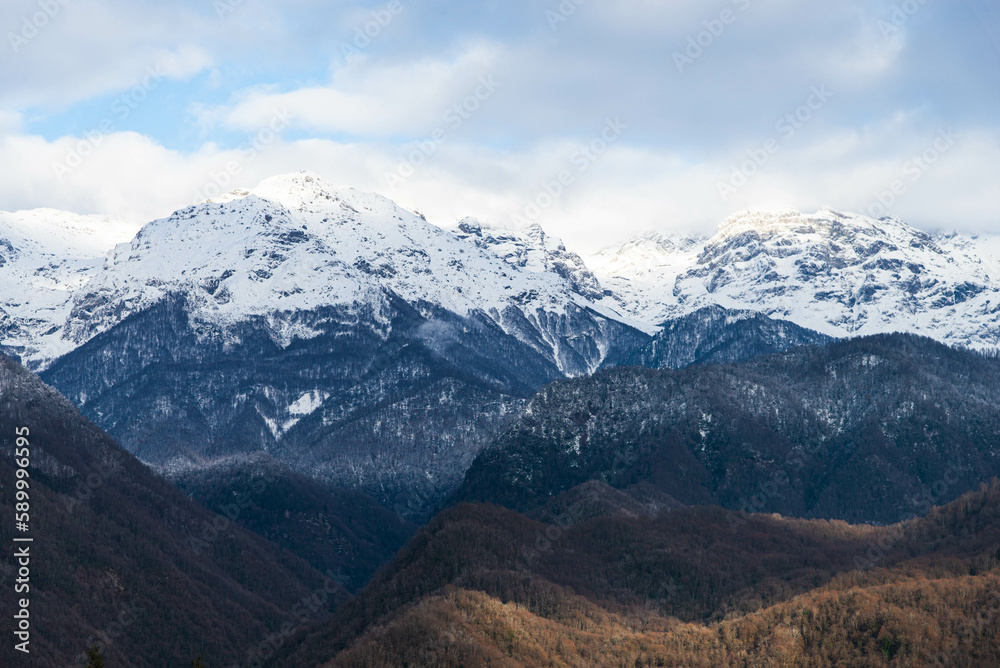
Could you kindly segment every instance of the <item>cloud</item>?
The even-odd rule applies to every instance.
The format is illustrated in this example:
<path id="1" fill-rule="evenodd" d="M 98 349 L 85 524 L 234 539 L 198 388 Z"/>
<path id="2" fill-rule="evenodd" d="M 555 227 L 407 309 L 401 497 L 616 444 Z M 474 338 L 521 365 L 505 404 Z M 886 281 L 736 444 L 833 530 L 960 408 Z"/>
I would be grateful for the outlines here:
<path id="1" fill-rule="evenodd" d="M 0 137 L 6 135 L 20 133 L 23 129 L 23 116 L 20 112 L 0 109 Z"/>
<path id="2" fill-rule="evenodd" d="M 413 62 L 382 64 L 359 56 L 337 71 L 330 85 L 310 86 L 287 92 L 274 92 L 269 86 L 250 90 L 235 104 L 211 109 L 202 113 L 203 124 L 221 123 L 230 128 L 249 130 L 260 127 L 277 109 L 287 109 L 297 127 L 329 133 L 380 137 L 404 135 L 429 131 L 439 123 L 449 108 L 469 95 L 483 77 L 490 76 L 501 56 L 499 47 L 481 43 L 472 45 L 452 60 L 424 58 Z"/>
<path id="3" fill-rule="evenodd" d="M 933 146 L 938 134 L 896 119 L 864 132 L 809 136 L 784 146 L 730 198 L 722 200 L 718 188 L 746 153 L 734 152 L 719 159 L 693 162 L 684 156 L 629 143 L 627 133 L 581 170 L 580 152 L 602 129 L 579 141 L 559 140 L 516 151 L 488 148 L 464 142 L 444 143 L 430 161 L 392 189 L 383 177 L 399 163 L 399 152 L 393 144 L 307 139 L 288 141 L 276 138 L 255 153 L 208 144 L 191 154 L 168 150 L 149 138 L 132 132 L 111 133 L 77 169 L 61 180 L 53 174 L 52 162 L 62 160 L 78 140 L 68 137 L 50 142 L 36 136 L 9 133 L 0 138 L 0 200 L 6 208 L 26 208 L 44 205 L 86 213 L 104 213 L 143 222 L 192 204 L 196 194 L 218 181 L 226 188 L 251 187 L 270 175 L 309 169 L 332 181 L 382 193 L 446 226 L 469 214 L 507 224 L 530 217 L 581 250 L 590 250 L 647 230 L 710 233 L 730 213 L 748 207 L 792 207 L 808 211 L 829 208 L 865 213 L 898 180 L 907 186 L 884 211 L 927 229 L 996 230 L 1000 221 L 1000 163 L 1000 135 L 990 128 L 962 128 L 954 145 L 931 161 L 915 181 L 907 164 Z M 562 171 L 574 177 L 555 197 L 551 195 Z M 228 164 L 239 166 L 236 174 L 225 172 Z M 886 127 L 897 134 L 887 138 Z"/>
<path id="4" fill-rule="evenodd" d="M 795 0 L 588 0 L 553 25 L 547 13 L 561 7 L 555 0 L 460 3 L 455 0 L 410 2 L 371 43 L 345 62 L 343 48 L 385 3 L 245 0 L 220 17 L 210 1 L 181 0 L 173 4 L 92 0 L 71 3 L 19 53 L 0 56 L 0 205 L 2 209 L 48 206 L 148 220 L 189 204 L 207 185 L 248 187 L 273 174 L 310 168 L 332 180 L 382 192 L 446 225 L 469 213 L 508 222 L 540 197 L 562 170 L 576 168 L 573 155 L 599 135 L 606 119 L 621 118 L 629 130 L 537 214 L 539 222 L 580 245 L 599 245 L 644 229 L 711 231 L 729 213 L 748 206 L 828 207 L 865 212 L 944 128 L 952 126 L 960 139 L 885 209 L 921 226 L 1000 231 L 999 142 L 996 15 L 984 3 L 924 3 L 902 18 L 894 15 L 895 0 L 847 0 L 833 4 Z M 110 130 L 77 168 L 59 178 L 52 167 L 85 146 L 82 127 L 108 112 L 111 95 L 137 85 L 150 65 L 160 65 L 167 78 L 190 81 L 162 89 L 128 124 L 146 134 Z M 443 120 L 450 107 L 466 99 L 486 74 L 502 86 L 455 127 Z M 717 188 L 773 137 L 781 140 L 777 151 L 724 200 Z M 787 137 L 779 125 L 825 85 L 834 95 Z M 241 144 L 266 129 L 276 111 L 290 114 L 292 126 L 257 151 Z M 38 0 L 6 2 L 1 19 L 14 29 Z M 692 62 L 679 70 L 674 55 L 686 52 L 694 39 Z M 386 179 L 408 165 L 406 178 Z"/>
<path id="5" fill-rule="evenodd" d="M 161 7 L 107 0 L 79 2 L 53 0 L 49 5 L 60 8 L 32 33 L 23 23 L 40 12 L 38 3 L 13 3 L 1 18 L 12 28 L 0 48 L 4 50 L 0 62 L 0 106 L 17 109 L 32 107 L 58 108 L 101 95 L 124 90 L 141 81 L 150 67 L 162 67 L 169 78 L 186 78 L 209 66 L 212 60 L 209 50 L 196 41 L 203 30 L 204 19 L 180 6 L 168 11 Z M 18 35 L 29 34 L 30 39 L 12 44 L 11 34 Z"/>

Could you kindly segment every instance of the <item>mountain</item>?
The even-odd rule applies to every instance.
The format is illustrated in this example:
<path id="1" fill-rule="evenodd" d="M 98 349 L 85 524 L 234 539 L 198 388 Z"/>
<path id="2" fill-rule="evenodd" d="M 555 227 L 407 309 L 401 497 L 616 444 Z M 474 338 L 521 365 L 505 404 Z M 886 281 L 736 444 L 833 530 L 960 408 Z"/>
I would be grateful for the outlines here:
<path id="1" fill-rule="evenodd" d="M 596 369 L 622 325 L 595 312 L 604 309 L 587 298 L 599 292 L 592 284 L 574 284 L 553 268 L 518 265 L 461 239 L 380 196 L 326 183 L 314 174 L 302 173 L 268 179 L 252 191 L 239 191 L 146 225 L 129 244 L 118 245 L 108 258 L 107 267 L 78 291 L 63 336 L 79 345 L 171 295 L 185 294 L 191 307 L 192 326 L 200 335 L 226 337 L 229 328 L 255 317 L 266 318 L 273 339 L 281 346 L 319 334 L 296 316 L 329 306 L 370 312 L 377 320 L 395 296 L 420 310 L 437 307 L 464 318 L 480 314 L 537 351 L 564 374 L 575 375 Z"/>
<path id="2" fill-rule="evenodd" d="M 846 214 L 748 213 L 729 219 L 710 240 L 647 234 L 587 262 L 537 226 L 509 231 L 466 218 L 452 230 L 442 229 L 382 197 L 327 183 L 311 173 L 280 176 L 149 223 L 130 241 L 114 247 L 98 268 L 92 242 L 77 283 L 50 295 L 57 307 L 27 330 L 23 313 L 7 332 L 7 344 L 131 451 L 163 469 L 263 450 L 292 469 L 328 484 L 362 490 L 401 515 L 420 521 L 459 485 L 472 460 L 538 389 L 550 382 L 620 365 L 680 368 L 694 363 L 735 361 L 870 331 L 914 330 L 953 344 L 988 348 L 998 328 L 989 306 L 997 258 L 987 240 L 928 236 L 893 220 L 876 221 Z M 27 281 L 30 272 L 0 268 L 13 285 Z"/>
<path id="3" fill-rule="evenodd" d="M 272 338 L 281 345 L 315 334 L 299 316 L 321 308 L 364 309 L 377 315 L 394 296 L 421 310 L 425 304 L 465 318 L 481 314 L 570 376 L 590 373 L 635 341 L 616 343 L 627 327 L 654 336 L 662 324 L 709 306 L 756 312 L 837 338 L 900 331 L 921 334 L 949 344 L 990 350 L 1000 345 L 999 238 L 923 233 L 894 218 L 875 219 L 840 212 L 746 211 L 723 222 L 711 238 L 648 233 L 584 259 L 535 225 L 519 230 L 503 229 L 467 217 L 451 230 L 442 229 L 380 196 L 333 184 L 306 172 L 269 178 L 253 190 L 238 190 L 146 225 L 130 243 L 111 244 L 129 238 L 134 228 L 122 223 L 49 211 L 0 215 L 1 275 L 13 289 L 3 302 L 3 346 L 37 369 L 170 296 L 185 295 L 191 310 L 191 327 L 203 337 L 232 335 L 230 329 L 258 316 L 267 320 Z"/>
<path id="4" fill-rule="evenodd" d="M 235 454 L 264 451 L 295 470 L 331 485 L 362 490 L 406 518 L 421 520 L 457 487 L 475 455 L 534 392 L 556 378 L 587 373 L 649 341 L 649 336 L 611 317 L 603 306 L 587 299 L 597 290 L 557 242 L 533 236 L 521 250 L 531 261 L 501 256 L 461 236 L 441 229 L 381 197 L 327 184 L 311 174 L 299 174 L 267 180 L 252 192 L 240 191 L 145 226 L 130 244 L 119 245 L 110 255 L 102 271 L 77 292 L 62 334 L 79 346 L 46 367 L 43 375 L 139 457 L 166 470 Z"/>
<path id="5" fill-rule="evenodd" d="M 61 327 L 71 312 L 73 294 L 101 270 L 105 254 L 115 244 L 131 240 L 139 226 L 101 216 L 82 216 L 54 210 L 40 209 L 15 213 L 0 212 L 0 310 L 0 352 L 33 361 L 33 366 L 43 365 L 74 347 L 73 342 L 60 338 Z"/>
<path id="6" fill-rule="evenodd" d="M 594 273 L 603 284 L 614 287 L 612 298 L 634 318 L 658 323 L 712 304 L 735 310 L 754 310 L 836 338 L 900 331 L 924 335 L 951 345 L 995 350 L 1000 343 L 1000 249 L 996 237 L 975 238 L 959 235 L 929 235 L 893 218 L 874 219 L 829 210 L 807 215 L 796 211 L 748 211 L 727 219 L 712 238 L 702 243 L 692 239 L 659 240 L 640 237 L 617 251 L 602 254 L 607 263 L 594 263 Z"/>
<path id="7" fill-rule="evenodd" d="M 621 368 L 549 385 L 530 402 L 519 419 L 474 461 L 453 501 L 488 501 L 519 510 L 535 509 L 563 491 L 593 479 L 621 488 L 645 482 L 683 503 L 863 522 L 889 523 L 927 510 L 931 502 L 948 501 L 1000 472 L 1000 359 L 954 349 L 913 335 L 882 335 L 801 348 L 737 364 L 693 366 L 680 371 Z"/>
<path id="8" fill-rule="evenodd" d="M 619 247 L 606 248 L 584 259 L 587 264 L 623 312 L 648 323 L 658 324 L 682 314 L 673 292 L 676 278 L 697 262 L 700 253 L 706 242 L 705 237 L 670 235 L 648 232 L 634 237 Z"/>
<path id="9" fill-rule="evenodd" d="M 704 307 L 690 314 L 666 321 L 648 344 L 625 357 L 604 366 L 640 366 L 655 369 L 682 369 L 695 364 L 739 362 L 805 345 L 824 345 L 832 341 L 831 337 L 806 329 L 787 321 L 772 319 L 753 311 L 731 311 L 715 305 Z"/>
<path id="10" fill-rule="evenodd" d="M 612 491 L 600 482 L 556 517 L 543 523 L 498 506 L 464 504 L 445 511 L 428 524 L 372 583 L 328 621 L 306 629 L 276 656 L 273 666 L 496 666 L 605 665 L 651 666 L 842 665 L 863 666 L 996 665 L 1000 657 L 1000 523 L 1000 481 L 931 511 L 927 517 L 884 527 L 741 513 L 741 525 L 734 531 L 730 513 L 717 507 L 674 508 L 651 516 L 626 516 L 613 511 L 590 516 L 584 509 L 602 505 Z"/>
<path id="11" fill-rule="evenodd" d="M 34 664 L 48 666 L 83 665 L 79 657 L 96 642 L 101 645 L 108 665 L 137 666 L 186 665 L 200 653 L 211 664 L 228 665 L 252 654 L 286 623 L 291 629 L 324 617 L 348 596 L 340 585 L 291 554 L 202 507 L 146 467 L 91 423 L 67 400 L 11 359 L 0 356 L 0 433 L 8 455 L 0 459 L 0 533 L 6 545 L 29 548 L 27 583 L 11 548 L 5 551 L 0 576 L 4 609 L 13 617 L 22 597 L 29 599 L 30 656 Z M 29 531 L 15 533 L 15 502 L 28 504 Z M 18 665 L 22 660 L 9 636 L 1 651 L 3 665 Z M 15 498 L 14 480 L 28 480 L 27 500 Z M 27 459 L 28 477 L 14 477 L 21 459 Z M 308 610 L 299 602 L 322 591 Z M 27 449 L 27 457 L 15 457 L 15 446 Z M 30 588 L 15 595 L 15 581 Z M 16 442 L 16 434 L 26 435 L 26 441 Z M 32 542 L 11 542 L 29 536 Z"/>
<path id="12" fill-rule="evenodd" d="M 319 334 L 282 346 L 274 341 L 266 318 L 253 319 L 227 330 L 236 341 L 213 337 L 201 339 L 190 325 L 190 309 L 184 297 L 176 297 L 138 313 L 64 357 L 43 373 L 45 378 L 75 399 L 86 413 L 143 459 L 168 471 L 242 453 L 265 451 L 299 471 L 333 485 L 360 488 L 402 514 L 421 515 L 456 487 L 471 460 L 501 422 L 540 385 L 560 375 L 555 367 L 528 347 L 484 320 L 464 320 L 442 311 L 429 319 L 395 297 L 380 315 L 327 307 L 298 317 Z M 457 334 L 471 330 L 479 335 L 460 339 Z M 477 346 L 493 353 L 484 358 Z"/>
<path id="13" fill-rule="evenodd" d="M 48 387 L 9 361 L 0 374 L 0 399 L 9 421 L 38 424 L 39 545 L 55 576 L 40 575 L 41 612 L 61 633 L 38 641 L 44 660 L 63 662 L 124 607 L 153 611 L 159 634 L 136 622 L 109 640 L 108 662 L 135 666 L 134 655 L 184 664 L 199 651 L 215 665 L 276 651 L 298 630 L 301 638 L 274 665 L 520 664 L 737 665 L 748 658 L 789 665 L 923 661 L 995 585 L 995 489 L 914 520 L 1000 472 L 1000 362 L 993 351 L 1000 345 L 996 301 L 1000 240 L 918 232 L 899 221 L 830 212 L 745 212 L 726 221 L 711 239 L 649 234 L 586 259 L 535 224 L 513 231 L 468 218 L 445 230 L 385 199 L 303 173 L 276 177 L 151 222 L 133 235 L 125 224 L 46 211 L 0 215 L 0 350 L 16 355 L 72 401 L 106 436 Z M 992 642 L 960 643 L 953 648 L 970 661 L 996 658 Z M 328 599 L 302 614 L 295 602 L 323 587 Z M 351 591 L 359 593 L 331 622 L 324 619 Z M 159 473 L 122 453 L 112 437 Z M 409 544 L 388 566 L 378 570 L 412 534 Z M 750 511 L 823 519 L 787 520 Z"/>
<path id="14" fill-rule="evenodd" d="M 871 330 L 915 329 L 952 343 L 984 346 L 995 324 L 990 317 L 961 310 L 981 306 L 990 289 L 959 303 L 968 285 L 989 285 L 986 245 L 954 236 L 941 243 L 900 223 L 838 214 L 745 214 L 729 220 L 711 240 L 647 234 L 589 264 L 537 226 L 508 231 L 469 218 L 447 231 L 379 196 L 327 183 L 315 175 L 303 173 L 268 179 L 252 191 L 237 191 L 146 225 L 130 243 L 116 246 L 99 271 L 73 292 L 68 315 L 49 337 L 72 350 L 50 362 L 44 350 L 29 360 L 44 366 L 43 375 L 139 457 L 164 469 L 258 450 L 324 484 L 360 490 L 409 520 L 421 521 L 458 486 L 475 457 L 546 383 L 620 365 L 679 368 L 695 363 L 736 361 Z M 845 285 L 892 286 L 848 299 Z M 898 315 L 898 302 L 913 313 Z"/>
<path id="15" fill-rule="evenodd" d="M 488 225 L 472 217 L 461 220 L 453 232 L 461 239 L 470 241 L 478 247 L 488 251 L 514 266 L 535 273 L 551 272 L 563 278 L 573 291 L 597 303 L 606 296 L 605 291 L 580 256 L 567 250 L 562 241 L 549 236 L 538 224 L 532 224 L 521 230 Z"/>

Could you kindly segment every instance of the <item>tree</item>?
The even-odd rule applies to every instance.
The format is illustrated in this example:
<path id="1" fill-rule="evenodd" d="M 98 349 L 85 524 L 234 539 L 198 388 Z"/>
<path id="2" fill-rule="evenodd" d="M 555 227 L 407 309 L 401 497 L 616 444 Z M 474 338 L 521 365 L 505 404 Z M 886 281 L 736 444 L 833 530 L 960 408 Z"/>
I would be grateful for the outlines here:
<path id="1" fill-rule="evenodd" d="M 191 662 L 192 668 L 206 668 L 201 655 L 199 654 L 197 658 Z"/>
<path id="2" fill-rule="evenodd" d="M 85 668 L 105 668 L 105 664 L 98 646 L 95 644 L 87 653 L 88 660 Z"/>

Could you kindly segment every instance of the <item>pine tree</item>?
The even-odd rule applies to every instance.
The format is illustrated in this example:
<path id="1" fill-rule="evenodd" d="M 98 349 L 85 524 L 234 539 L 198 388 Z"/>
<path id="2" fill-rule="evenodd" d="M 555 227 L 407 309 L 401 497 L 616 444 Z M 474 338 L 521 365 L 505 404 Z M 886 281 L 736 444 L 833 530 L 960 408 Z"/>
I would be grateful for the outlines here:
<path id="1" fill-rule="evenodd" d="M 98 647 L 96 644 L 87 652 L 88 660 L 85 668 L 105 668 L 105 663 Z"/>

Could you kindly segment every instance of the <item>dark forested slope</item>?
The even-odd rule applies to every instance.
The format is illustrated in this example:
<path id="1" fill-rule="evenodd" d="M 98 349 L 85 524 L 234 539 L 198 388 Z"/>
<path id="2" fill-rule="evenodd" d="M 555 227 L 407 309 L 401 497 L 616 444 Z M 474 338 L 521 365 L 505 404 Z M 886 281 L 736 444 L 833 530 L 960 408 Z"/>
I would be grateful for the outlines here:
<path id="1" fill-rule="evenodd" d="M 364 586 L 378 567 L 387 561 L 400 549 L 416 528 L 379 505 L 374 499 L 359 491 L 332 487 L 294 472 L 262 453 L 227 458 L 203 467 L 193 467 L 173 473 L 167 478 L 201 504 L 303 558 L 321 572 L 332 572 L 352 592 Z"/>
<path id="2" fill-rule="evenodd" d="M 592 377 L 555 382 L 534 398 L 520 419 L 475 460 L 454 500 L 493 502 L 520 510 L 532 509 L 564 490 L 594 478 L 621 489 L 640 482 L 650 484 L 686 504 L 718 504 L 727 508 L 868 522 L 893 522 L 950 500 L 1000 472 L 1000 360 L 958 350 L 913 335 L 885 335 L 796 349 L 738 364 L 695 366 L 680 371 L 627 368 L 607 370 Z"/>
<path id="3" fill-rule="evenodd" d="M 31 537 L 30 579 L 29 606 L 32 622 L 30 658 L 32 666 L 77 666 L 77 659 L 94 641 L 102 645 L 108 666 L 140 666 L 185 665 L 200 652 L 213 665 L 245 660 L 287 622 L 291 630 L 310 620 L 321 619 L 347 595 L 340 586 L 298 558 L 199 506 L 150 470 L 85 419 L 70 402 L 8 358 L 0 357 L 0 441 L 5 449 L 0 461 L 0 539 L 8 548 L 3 559 L 2 590 L 6 640 L 0 653 L 2 665 L 16 665 L 11 640 L 15 573 L 11 549 L 14 527 L 16 429 L 28 428 L 30 529 L 16 535 Z M 296 607 L 302 599 L 317 593 L 322 602 L 305 611 Z"/>

